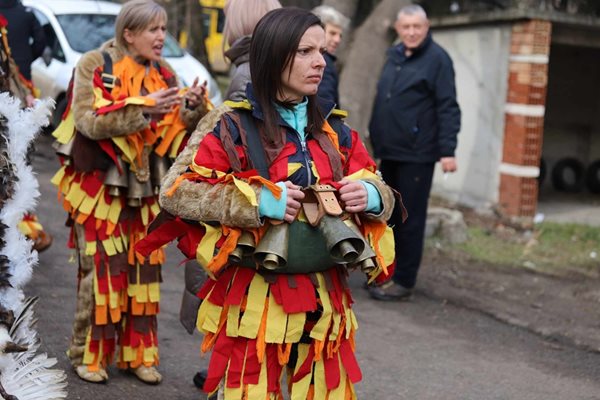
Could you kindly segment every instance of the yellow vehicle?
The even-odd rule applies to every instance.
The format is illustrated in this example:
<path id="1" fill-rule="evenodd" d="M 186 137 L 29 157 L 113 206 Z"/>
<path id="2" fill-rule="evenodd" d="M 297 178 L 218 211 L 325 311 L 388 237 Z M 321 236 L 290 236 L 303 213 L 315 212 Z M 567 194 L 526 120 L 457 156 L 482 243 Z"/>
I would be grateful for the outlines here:
<path id="1" fill-rule="evenodd" d="M 199 0 L 203 10 L 202 19 L 205 41 L 205 45 L 208 56 L 209 62 L 213 71 L 224 73 L 229 70 L 229 66 L 223 55 L 223 30 L 225 19 L 223 9 L 225 0 Z"/>

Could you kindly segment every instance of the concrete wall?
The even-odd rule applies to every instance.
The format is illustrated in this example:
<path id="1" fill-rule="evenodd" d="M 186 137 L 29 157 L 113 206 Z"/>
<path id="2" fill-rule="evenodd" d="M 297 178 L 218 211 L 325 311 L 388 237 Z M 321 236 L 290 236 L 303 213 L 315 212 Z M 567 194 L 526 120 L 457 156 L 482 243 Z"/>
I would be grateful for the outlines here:
<path id="1" fill-rule="evenodd" d="M 454 62 L 458 99 L 462 112 L 462 124 L 457 152 L 458 172 L 450 175 L 445 179 L 438 163 L 434 179 L 433 193 L 451 201 L 478 209 L 486 209 L 498 203 L 499 177 L 499 167 L 502 157 L 505 108 L 508 77 L 508 59 L 510 50 L 511 24 L 497 24 L 499 25 L 475 26 L 434 30 L 433 34 L 434 40 L 447 50 Z"/>

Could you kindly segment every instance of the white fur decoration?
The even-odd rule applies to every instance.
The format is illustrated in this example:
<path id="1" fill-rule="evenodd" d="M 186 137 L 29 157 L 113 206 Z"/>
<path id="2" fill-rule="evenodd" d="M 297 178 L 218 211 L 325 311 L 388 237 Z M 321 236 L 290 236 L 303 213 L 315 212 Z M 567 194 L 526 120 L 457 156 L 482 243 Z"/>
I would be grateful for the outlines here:
<path id="1" fill-rule="evenodd" d="M 62 371 L 50 368 L 56 364 L 56 359 L 48 358 L 46 354 L 36 354 L 39 348 L 37 333 L 32 327 L 35 322 L 32 308 L 35 299 L 25 299 L 22 289 L 30 279 L 33 267 L 38 261 L 37 252 L 32 250 L 32 243 L 21 234 L 17 226 L 27 211 L 33 210 L 39 196 L 38 183 L 31 166 L 27 164 L 26 157 L 29 145 L 43 126 L 47 126 L 54 104 L 53 100 L 38 101 L 33 108 L 22 110 L 20 101 L 5 93 L 0 93 L 0 114 L 7 119 L 7 151 L 18 179 L 15 183 L 13 196 L 7 200 L 0 212 L 0 220 L 7 226 L 4 239 L 6 244 L 0 251 L 9 258 L 10 287 L 0 289 L 0 304 L 14 313 L 15 321 L 9 333 L 5 326 L 0 326 L 0 349 L 3 349 L 8 341 L 27 346 L 27 351 L 19 353 L 8 353 L 0 352 L 0 380 L 7 393 L 16 397 L 20 400 L 66 399 L 66 374 Z"/>

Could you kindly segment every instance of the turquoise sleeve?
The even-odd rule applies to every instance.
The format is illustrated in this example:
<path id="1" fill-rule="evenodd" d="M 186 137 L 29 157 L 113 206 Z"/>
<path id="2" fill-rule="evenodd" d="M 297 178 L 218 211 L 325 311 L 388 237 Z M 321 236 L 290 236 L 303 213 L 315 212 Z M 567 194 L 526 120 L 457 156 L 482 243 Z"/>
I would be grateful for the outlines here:
<path id="1" fill-rule="evenodd" d="M 367 199 L 367 207 L 364 211 L 375 214 L 379 214 L 382 210 L 382 203 L 381 198 L 379 192 L 373 184 L 361 180 L 361 182 L 367 191 L 368 196 Z"/>
<path id="2" fill-rule="evenodd" d="M 283 189 L 279 201 L 274 197 L 271 191 L 263 186 L 260 197 L 259 212 L 260 217 L 266 217 L 279 220 L 283 220 L 285 215 L 287 200 L 287 189 L 283 181 L 276 184 Z"/>

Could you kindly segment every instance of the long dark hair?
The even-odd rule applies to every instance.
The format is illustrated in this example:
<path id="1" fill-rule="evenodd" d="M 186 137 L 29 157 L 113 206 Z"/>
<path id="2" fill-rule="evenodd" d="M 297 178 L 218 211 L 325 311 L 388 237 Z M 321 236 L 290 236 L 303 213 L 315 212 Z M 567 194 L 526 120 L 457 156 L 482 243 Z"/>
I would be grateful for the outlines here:
<path id="1" fill-rule="evenodd" d="M 289 7 L 270 11 L 259 21 L 253 33 L 249 59 L 251 74 L 251 79 L 255 96 L 263 111 L 265 122 L 264 133 L 272 143 L 277 143 L 279 139 L 279 133 L 278 114 L 273 104 L 282 88 L 282 73 L 289 62 L 293 68 L 294 57 L 299 45 L 300 41 L 306 30 L 315 25 L 322 26 L 319 18 L 310 12 L 299 8 Z M 320 130 L 324 119 L 317 106 L 316 95 L 308 96 L 307 115 L 308 120 L 307 128 L 312 134 L 316 130 Z M 281 104 L 285 106 L 292 106 L 289 104 Z"/>

